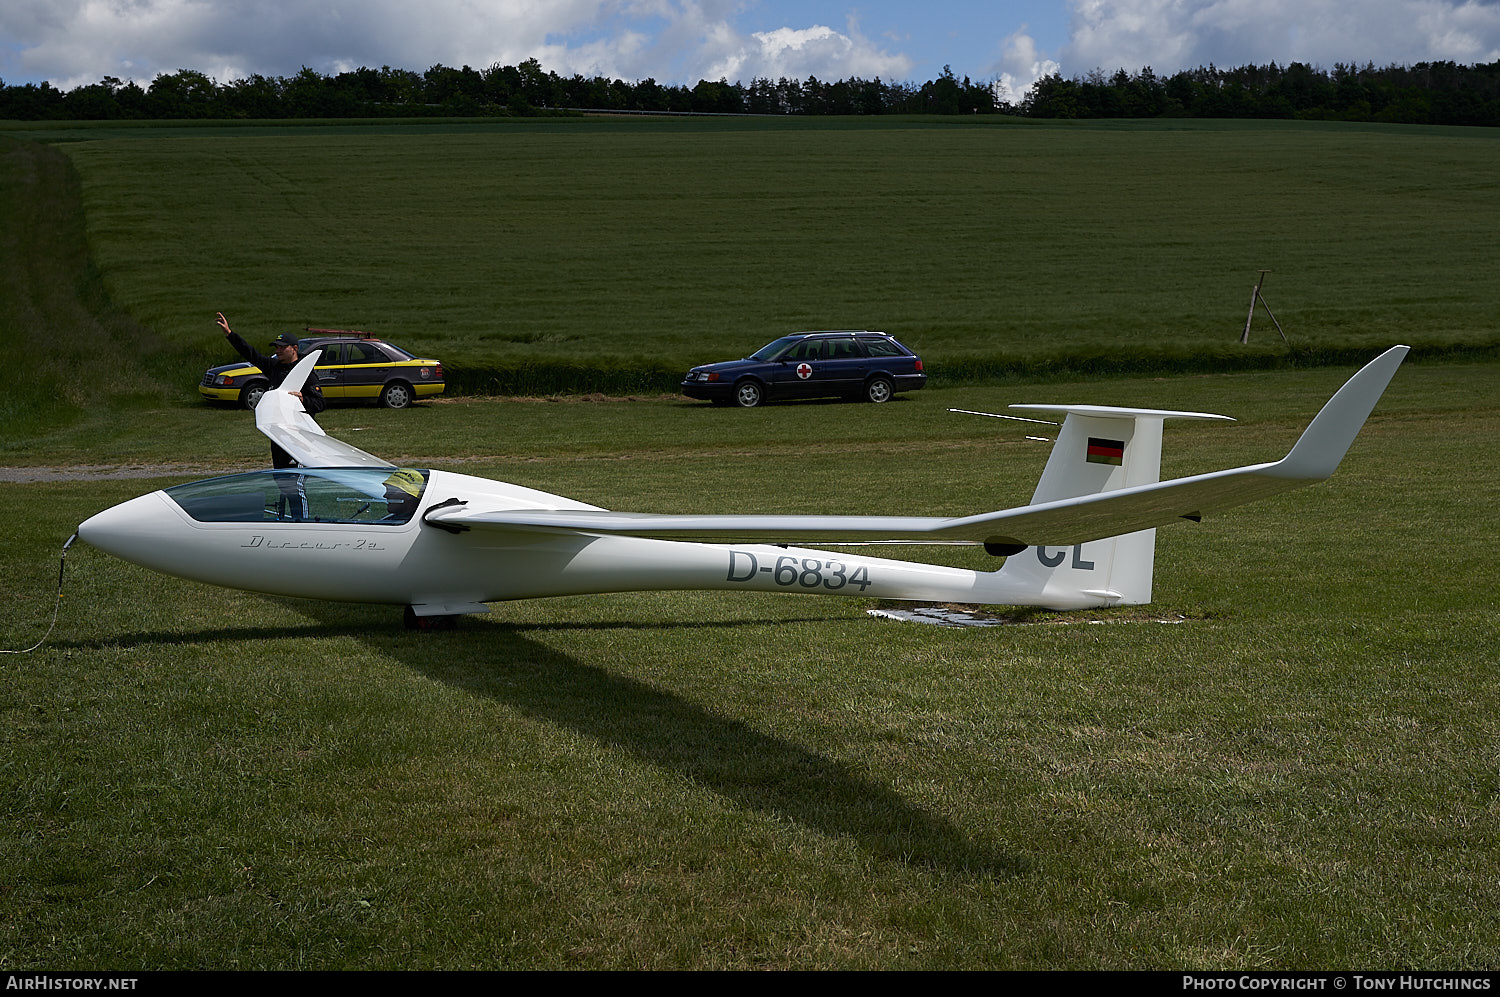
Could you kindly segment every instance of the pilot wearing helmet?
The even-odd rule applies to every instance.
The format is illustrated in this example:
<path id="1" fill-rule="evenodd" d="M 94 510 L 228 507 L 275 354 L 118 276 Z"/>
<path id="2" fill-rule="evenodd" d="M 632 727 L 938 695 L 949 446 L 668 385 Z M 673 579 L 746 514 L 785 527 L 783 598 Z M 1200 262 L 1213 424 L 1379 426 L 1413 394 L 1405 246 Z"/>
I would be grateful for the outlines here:
<path id="1" fill-rule="evenodd" d="M 397 470 L 384 480 L 387 513 L 384 518 L 388 521 L 405 522 L 409 520 L 415 511 L 426 484 L 426 477 L 418 470 L 402 468 Z"/>

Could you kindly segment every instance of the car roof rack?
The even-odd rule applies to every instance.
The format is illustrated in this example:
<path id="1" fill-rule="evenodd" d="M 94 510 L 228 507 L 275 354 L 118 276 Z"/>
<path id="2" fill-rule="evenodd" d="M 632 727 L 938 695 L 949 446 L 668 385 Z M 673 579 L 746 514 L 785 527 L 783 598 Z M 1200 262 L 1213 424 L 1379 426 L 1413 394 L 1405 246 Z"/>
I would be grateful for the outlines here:
<path id="1" fill-rule="evenodd" d="M 306 327 L 304 331 L 311 335 L 338 336 L 365 339 L 378 339 L 375 334 L 359 330 L 346 330 Z"/>

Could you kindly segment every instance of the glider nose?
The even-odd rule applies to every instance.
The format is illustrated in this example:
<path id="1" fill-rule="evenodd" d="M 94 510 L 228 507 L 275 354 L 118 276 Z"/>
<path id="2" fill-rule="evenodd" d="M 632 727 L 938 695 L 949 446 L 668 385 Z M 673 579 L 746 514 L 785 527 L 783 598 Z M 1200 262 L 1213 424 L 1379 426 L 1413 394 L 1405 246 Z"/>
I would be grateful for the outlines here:
<path id="1" fill-rule="evenodd" d="M 162 522 L 177 518 L 171 516 L 166 497 L 159 491 L 146 494 L 104 510 L 82 523 L 78 529 L 79 537 L 93 546 L 116 556 L 138 563 L 148 563 L 150 551 L 160 546 Z"/>

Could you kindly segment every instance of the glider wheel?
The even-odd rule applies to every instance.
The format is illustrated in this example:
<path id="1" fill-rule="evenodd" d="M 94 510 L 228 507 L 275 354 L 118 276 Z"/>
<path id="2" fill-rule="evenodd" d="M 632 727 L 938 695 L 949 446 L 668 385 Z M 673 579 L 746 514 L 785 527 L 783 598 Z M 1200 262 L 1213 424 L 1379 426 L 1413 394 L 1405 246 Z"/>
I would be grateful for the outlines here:
<path id="1" fill-rule="evenodd" d="M 431 615 L 419 616 L 412 607 L 407 606 L 402 617 L 405 629 L 420 631 L 450 630 L 455 628 L 458 619 L 457 615 Z"/>

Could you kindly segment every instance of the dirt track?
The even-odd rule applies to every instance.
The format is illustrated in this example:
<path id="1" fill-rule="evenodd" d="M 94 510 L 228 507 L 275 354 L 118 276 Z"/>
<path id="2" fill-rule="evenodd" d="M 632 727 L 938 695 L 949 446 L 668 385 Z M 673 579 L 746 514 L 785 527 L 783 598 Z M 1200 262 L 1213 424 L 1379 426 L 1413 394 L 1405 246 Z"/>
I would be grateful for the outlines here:
<path id="1" fill-rule="evenodd" d="M 206 468 L 200 464 L 167 464 L 81 465 L 62 467 L 0 467 L 0 483 L 25 483 L 117 479 L 143 479 L 182 476 L 206 477 L 232 473 L 253 468 Z"/>

